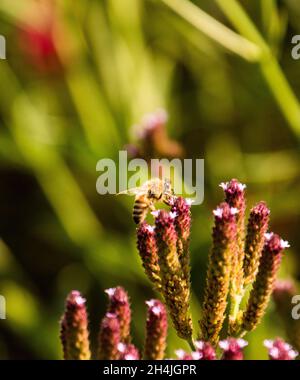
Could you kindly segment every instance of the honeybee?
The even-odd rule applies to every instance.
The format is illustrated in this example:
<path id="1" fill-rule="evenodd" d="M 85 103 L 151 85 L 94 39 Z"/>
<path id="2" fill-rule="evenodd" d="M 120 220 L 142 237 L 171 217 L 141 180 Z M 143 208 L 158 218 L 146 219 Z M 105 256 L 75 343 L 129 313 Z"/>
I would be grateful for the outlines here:
<path id="1" fill-rule="evenodd" d="M 139 187 L 129 189 L 117 194 L 135 195 L 135 198 L 133 210 L 133 219 L 136 224 L 139 224 L 143 222 L 147 216 L 149 210 L 154 212 L 155 208 L 154 203 L 159 201 L 163 202 L 168 205 L 172 205 L 173 201 L 175 197 L 174 192 L 171 185 L 171 181 L 168 179 L 163 180 L 158 178 L 154 178 L 147 181 Z"/>

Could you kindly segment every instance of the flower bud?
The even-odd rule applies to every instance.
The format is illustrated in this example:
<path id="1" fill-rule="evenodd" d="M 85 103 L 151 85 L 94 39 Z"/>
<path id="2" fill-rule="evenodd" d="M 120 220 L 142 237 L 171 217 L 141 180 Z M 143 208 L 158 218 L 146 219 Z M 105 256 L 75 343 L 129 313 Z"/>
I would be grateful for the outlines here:
<path id="1" fill-rule="evenodd" d="M 246 185 L 239 182 L 235 179 L 233 179 L 229 182 L 225 183 L 221 183 L 220 186 L 224 190 L 225 196 L 225 200 L 229 206 L 235 208 L 239 211 L 236 215 L 237 228 L 238 250 L 239 258 L 239 262 L 243 262 L 242 261 L 244 254 L 244 250 L 245 228 L 244 224 L 245 218 L 245 211 L 246 207 L 245 192 Z"/>
<path id="2" fill-rule="evenodd" d="M 61 323 L 61 331 L 60 335 L 63 348 L 64 359 L 69 360 L 89 360 L 91 356 L 89 345 L 88 318 L 85 304 L 86 300 L 81 296 L 80 292 L 73 290 L 75 291 L 70 292 L 66 300 L 64 316 L 62 316 Z"/>
<path id="3" fill-rule="evenodd" d="M 200 354 L 200 359 L 198 360 L 216 360 L 216 353 L 214 347 L 208 342 L 201 341 L 197 341 L 194 343 L 196 348 L 196 352 Z"/>
<path id="4" fill-rule="evenodd" d="M 137 349 L 133 344 L 129 344 L 119 343 L 118 347 L 119 353 L 119 360 L 140 360 L 140 355 Z"/>
<path id="5" fill-rule="evenodd" d="M 265 233 L 267 232 L 269 219 L 270 210 L 269 210 L 264 202 L 260 202 L 251 210 L 248 222 L 246 239 L 245 246 L 245 255 L 243 269 L 244 267 L 244 287 L 253 282 L 257 272 L 260 258 L 264 244 L 265 238 Z"/>
<path id="6" fill-rule="evenodd" d="M 258 324 L 264 314 L 274 287 L 277 273 L 281 262 L 282 254 L 284 248 L 289 247 L 288 243 L 284 241 L 277 235 L 272 233 L 265 234 L 265 243 L 260 260 L 258 272 L 250 294 L 246 309 L 242 318 L 242 329 L 249 331 L 253 330 Z"/>
<path id="7" fill-rule="evenodd" d="M 177 359 L 182 360 L 198 360 L 200 356 L 198 353 L 188 353 L 185 351 L 181 349 L 179 349 L 175 351 L 175 353 L 177 357 Z"/>
<path id="8" fill-rule="evenodd" d="M 213 246 L 210 254 L 206 280 L 206 286 L 204 295 L 203 312 L 202 320 L 200 321 L 201 335 L 202 339 L 216 345 L 218 341 L 220 332 L 225 318 L 225 312 L 227 304 L 227 297 L 229 290 L 230 279 L 232 260 L 232 255 L 235 254 L 236 246 L 236 228 L 235 215 L 237 210 L 224 202 L 213 212 L 215 217 L 215 224 L 213 230 Z"/>
<path id="9" fill-rule="evenodd" d="M 120 342 L 120 325 L 119 320 L 116 314 L 111 313 L 107 313 L 104 317 L 101 322 L 99 337 L 98 358 L 100 360 L 119 360 L 119 355 L 118 345 Z"/>
<path id="10" fill-rule="evenodd" d="M 177 243 L 177 251 L 182 268 L 187 281 L 190 282 L 190 261 L 189 242 L 190 238 L 191 218 L 191 214 L 190 210 L 191 204 L 186 200 L 182 197 L 177 197 L 174 202 L 170 211 L 176 214 L 174 221 L 175 226 L 178 238 Z"/>
<path id="11" fill-rule="evenodd" d="M 166 111 L 162 109 L 159 109 L 154 112 L 145 115 L 139 128 L 138 135 L 138 139 L 141 145 L 142 154 L 146 159 L 155 157 L 159 156 L 169 158 L 174 157 L 178 158 L 183 156 L 183 147 L 179 143 L 175 141 L 170 139 L 167 132 L 166 125 L 168 119 L 168 115 Z"/>
<path id="12" fill-rule="evenodd" d="M 129 300 L 127 292 L 121 287 L 117 287 L 115 288 L 111 288 L 104 291 L 108 294 L 109 298 L 108 312 L 116 315 L 119 321 L 120 325 L 120 341 L 127 343 L 131 340 L 130 334 L 131 312 Z"/>
<path id="13" fill-rule="evenodd" d="M 149 360 L 162 360 L 164 357 L 166 347 L 167 331 L 167 315 L 165 307 L 160 301 L 154 299 L 146 302 L 148 309 L 146 327 L 146 336 L 144 352 L 144 359 Z"/>
<path id="14" fill-rule="evenodd" d="M 162 285 L 162 292 L 173 323 L 179 337 L 187 340 L 191 340 L 192 334 L 192 324 L 189 312 L 190 292 L 190 285 L 186 279 L 181 266 L 177 252 L 177 235 L 174 223 L 175 214 L 166 212 L 165 210 L 161 210 L 158 214 L 155 221 L 155 233 L 158 249 L 159 261 Z"/>
<path id="15" fill-rule="evenodd" d="M 228 338 L 225 340 L 223 340 L 219 342 L 219 346 L 223 351 L 222 360 L 242 360 L 244 359 L 243 348 L 249 344 L 244 340 L 242 339 Z"/>
<path id="16" fill-rule="evenodd" d="M 273 293 L 273 299 L 275 303 L 276 309 L 285 327 L 286 332 L 288 339 L 295 349 L 300 350 L 300 324 L 299 320 L 292 318 L 291 312 L 292 298 L 297 294 L 297 290 L 293 281 L 289 280 L 277 280 L 275 283 Z"/>
<path id="17" fill-rule="evenodd" d="M 245 192 L 246 185 L 242 184 L 235 179 L 233 179 L 229 182 L 220 184 L 224 191 L 225 195 L 225 200 L 230 207 L 234 208 L 239 211 L 235 215 L 237 230 L 236 238 L 237 244 L 235 252 L 232 256 L 231 290 L 230 292 L 231 300 L 231 307 L 229 325 L 229 330 L 234 330 L 235 320 L 236 322 L 238 308 L 243 291 L 243 270 L 244 254 L 245 232 L 245 211 L 246 207 Z"/>
<path id="18" fill-rule="evenodd" d="M 157 290 L 160 290 L 161 286 L 160 270 L 158 262 L 158 258 L 157 247 L 156 243 L 155 238 L 154 228 L 146 223 L 147 222 L 142 222 L 137 230 L 137 245 L 138 249 L 142 262 L 146 274 Z"/>
<path id="19" fill-rule="evenodd" d="M 298 356 L 298 352 L 293 349 L 292 346 L 282 340 L 283 339 L 278 338 L 273 341 L 271 340 L 265 340 L 264 342 L 264 346 L 268 349 L 269 359 L 272 360 L 293 360 Z"/>

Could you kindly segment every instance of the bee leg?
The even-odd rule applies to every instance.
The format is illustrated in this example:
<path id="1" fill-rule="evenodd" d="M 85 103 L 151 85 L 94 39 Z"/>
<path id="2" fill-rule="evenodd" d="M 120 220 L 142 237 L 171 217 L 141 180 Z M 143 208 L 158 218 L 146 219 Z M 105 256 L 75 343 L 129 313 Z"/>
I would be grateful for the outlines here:
<path id="1" fill-rule="evenodd" d="M 153 202 L 151 202 L 150 204 L 149 202 L 149 207 L 150 211 L 155 211 L 156 210 Z"/>

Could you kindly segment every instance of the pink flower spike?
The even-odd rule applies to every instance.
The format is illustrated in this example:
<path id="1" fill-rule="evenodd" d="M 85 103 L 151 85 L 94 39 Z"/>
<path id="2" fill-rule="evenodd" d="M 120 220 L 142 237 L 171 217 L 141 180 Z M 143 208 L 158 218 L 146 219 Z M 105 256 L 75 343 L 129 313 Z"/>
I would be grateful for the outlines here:
<path id="1" fill-rule="evenodd" d="M 107 312 L 101 322 L 99 335 L 98 340 L 98 360 L 116 360 L 119 358 L 118 345 L 120 341 L 120 324 L 117 316 L 113 313 Z"/>
<path id="2" fill-rule="evenodd" d="M 109 289 L 105 289 L 104 291 L 109 297 L 110 298 L 114 295 L 115 291 L 115 288 L 107 288 Z"/>
<path id="3" fill-rule="evenodd" d="M 219 342 L 219 346 L 223 351 L 222 360 L 242 360 L 244 359 L 243 348 L 247 346 L 249 344 L 244 340 L 242 339 L 228 338 L 227 339 Z"/>
<path id="4" fill-rule="evenodd" d="M 226 188 L 227 190 L 228 182 L 224 183 L 226 182 L 222 182 L 219 184 L 219 188 L 220 186 L 225 192 Z"/>
<path id="5" fill-rule="evenodd" d="M 128 294 L 122 287 L 119 286 L 115 288 L 110 288 L 105 291 L 108 295 L 109 299 L 108 312 L 115 314 L 119 321 L 120 325 L 120 340 L 128 343 L 131 339 L 130 334 L 131 312 Z"/>
<path id="6" fill-rule="evenodd" d="M 232 215 L 235 215 L 239 213 L 239 210 L 235 207 L 231 207 L 231 209 L 230 210 Z"/>
<path id="7" fill-rule="evenodd" d="M 190 206 L 195 202 L 195 200 L 190 198 L 186 198 L 188 199 L 185 199 L 187 205 Z"/>
<path id="8" fill-rule="evenodd" d="M 153 233 L 155 228 L 154 226 L 148 225 L 147 224 L 146 228 L 148 232 Z"/>
<path id="9" fill-rule="evenodd" d="M 217 209 L 213 210 L 213 213 L 215 217 L 222 219 L 224 215 L 225 217 L 227 217 L 227 214 L 234 215 L 238 214 L 239 212 L 239 210 L 238 209 L 234 207 L 230 207 L 227 209 L 226 210 L 226 216 L 225 215 L 224 212 L 224 207 L 217 207 Z"/>
<path id="10" fill-rule="evenodd" d="M 153 299 L 145 302 L 148 307 L 147 313 L 146 328 L 146 337 L 144 347 L 144 353 L 143 358 L 147 360 L 161 360 L 164 358 L 166 346 L 167 334 L 167 312 L 165 307 L 163 303 L 158 300 Z"/>
<path id="11" fill-rule="evenodd" d="M 155 210 L 150 213 L 155 217 L 155 218 L 159 216 L 160 212 L 160 210 Z"/>
<path id="12" fill-rule="evenodd" d="M 149 225 L 145 222 L 142 222 L 137 229 L 137 246 L 142 263 L 146 274 L 151 282 L 152 282 L 156 289 L 160 289 L 161 285 L 160 270 L 158 262 L 157 245 L 155 239 L 155 227 Z"/>
<path id="13" fill-rule="evenodd" d="M 118 346 L 119 356 L 119 360 L 140 360 L 140 355 L 137 349 L 134 345 L 130 344 L 119 343 Z"/>
<path id="14" fill-rule="evenodd" d="M 68 294 L 65 305 L 65 311 L 61 319 L 61 332 L 60 336 L 63 347 L 64 357 L 65 360 L 89 360 L 91 355 L 89 345 L 88 316 L 85 304 L 86 300 L 81 295 L 80 291 L 73 290 Z"/>
<path id="15" fill-rule="evenodd" d="M 282 249 L 289 248 L 290 246 L 289 242 L 282 239 L 281 238 L 280 244 Z"/>
<path id="16" fill-rule="evenodd" d="M 173 219 L 175 219 L 177 215 L 177 213 L 175 212 L 169 212 L 170 217 Z"/>
<path id="17" fill-rule="evenodd" d="M 200 358 L 197 360 L 215 360 L 216 358 L 216 354 L 215 350 L 212 345 L 208 342 L 200 341 L 195 341 L 194 344 L 198 353 L 200 354 Z"/>
<path id="18" fill-rule="evenodd" d="M 213 210 L 213 214 L 215 217 L 222 218 L 223 214 L 223 209 L 218 207 L 217 209 Z"/>
<path id="19" fill-rule="evenodd" d="M 192 354 L 190 354 L 181 349 L 179 349 L 175 351 L 175 353 L 178 359 L 181 360 L 194 360 Z"/>
<path id="20" fill-rule="evenodd" d="M 231 193 L 238 191 L 242 192 L 246 189 L 246 185 L 238 182 L 237 180 L 232 180 L 229 182 L 221 182 L 219 186 L 220 187 L 225 191 L 229 191 Z"/>
<path id="21" fill-rule="evenodd" d="M 273 232 L 269 232 L 271 233 L 266 233 L 264 234 L 266 241 L 270 241 L 272 237 L 274 234 Z"/>
<path id="22" fill-rule="evenodd" d="M 201 360 L 203 358 L 203 354 L 199 352 L 192 352 L 191 355 L 193 360 Z"/>
<path id="23" fill-rule="evenodd" d="M 292 346 L 287 343 L 280 338 L 276 338 L 275 340 L 265 340 L 264 342 L 264 346 L 268 349 L 269 359 L 272 360 L 293 360 L 298 356 L 298 352 L 293 349 Z"/>

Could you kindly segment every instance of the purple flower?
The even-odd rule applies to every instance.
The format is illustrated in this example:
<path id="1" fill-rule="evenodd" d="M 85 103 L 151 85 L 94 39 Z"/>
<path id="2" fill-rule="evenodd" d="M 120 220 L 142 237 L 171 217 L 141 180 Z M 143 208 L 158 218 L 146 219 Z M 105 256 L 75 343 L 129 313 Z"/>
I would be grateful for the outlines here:
<path id="1" fill-rule="evenodd" d="M 142 129 L 140 132 L 139 136 L 140 138 L 144 138 L 146 137 L 158 128 L 166 124 L 168 120 L 168 116 L 167 112 L 163 109 L 159 109 L 155 111 L 155 112 L 144 115 L 142 122 Z"/>
<path id="2" fill-rule="evenodd" d="M 120 340 L 123 342 L 130 342 L 131 339 L 130 334 L 131 312 L 129 300 L 127 292 L 121 287 L 114 288 L 110 288 L 104 291 L 108 294 L 109 299 L 108 312 L 116 315 L 119 321 L 120 325 Z"/>
<path id="3" fill-rule="evenodd" d="M 281 262 L 283 250 L 289 246 L 288 242 L 284 241 L 277 234 L 271 233 L 265 233 L 265 243 L 260 260 L 259 267 L 249 298 L 245 312 L 243 313 L 242 324 L 242 328 L 245 330 L 250 331 L 254 329 L 260 321 L 264 314 L 274 287 L 277 273 Z"/>
<path id="4" fill-rule="evenodd" d="M 236 208 L 231 207 L 225 202 L 220 204 L 213 213 L 215 217 L 215 224 L 213 230 L 213 246 L 209 258 L 203 306 L 203 314 L 201 322 L 200 320 L 201 337 L 204 341 L 208 341 L 214 345 L 218 342 L 219 336 L 225 317 L 225 312 L 227 304 L 227 297 L 229 290 L 232 261 L 232 257 L 236 252 L 236 225 L 235 216 L 237 212 Z"/>
<path id="5" fill-rule="evenodd" d="M 119 360 L 140 360 L 140 355 L 137 349 L 133 344 L 129 344 L 119 343 L 118 346 L 119 356 Z"/>
<path id="6" fill-rule="evenodd" d="M 89 345 L 88 318 L 85 304 L 86 300 L 81 296 L 80 292 L 74 290 L 69 293 L 66 301 L 64 314 L 61 319 L 61 331 L 60 335 L 63 348 L 64 359 L 69 360 L 89 360 L 91 356 Z"/>
<path id="7" fill-rule="evenodd" d="M 188 353 L 185 351 L 181 349 L 179 349 L 174 352 L 179 360 L 200 360 L 200 354 L 197 352 Z"/>
<path id="8" fill-rule="evenodd" d="M 164 210 L 159 211 L 155 220 L 155 234 L 158 250 L 160 271 L 162 287 L 162 292 L 173 323 L 179 337 L 187 340 L 191 340 L 192 332 L 192 324 L 189 311 L 190 293 L 190 285 L 183 272 L 177 251 L 177 234 L 174 221 L 176 216 L 174 213 L 169 213 Z"/>
<path id="9" fill-rule="evenodd" d="M 171 212 L 173 212 L 175 216 L 174 223 L 176 230 L 178 238 L 177 243 L 177 251 L 182 268 L 183 272 L 187 282 L 190 283 L 190 260 L 189 243 L 190 239 L 191 219 L 191 213 L 190 209 L 192 204 L 182 197 L 177 197 L 174 202 L 171 208 Z"/>
<path id="10" fill-rule="evenodd" d="M 189 239 L 190 235 L 191 221 L 191 213 L 190 211 L 191 205 L 187 200 L 182 197 L 177 197 L 174 202 L 170 211 L 176 213 L 175 221 L 175 225 L 176 229 L 179 239 L 182 239 L 186 243 Z"/>
<path id="11" fill-rule="evenodd" d="M 293 346 L 296 350 L 300 351 L 300 325 L 299 320 L 291 318 L 291 312 L 292 298 L 297 294 L 297 290 L 295 285 L 293 281 L 289 280 L 277 280 L 275 283 L 273 292 L 272 296 L 278 313 L 285 327 L 286 333 L 289 341 Z"/>
<path id="12" fill-rule="evenodd" d="M 245 340 L 241 339 L 229 338 L 226 339 L 219 342 L 219 347 L 223 350 L 222 359 L 223 360 L 242 360 L 244 359 L 243 348 L 247 346 L 248 344 Z"/>
<path id="13" fill-rule="evenodd" d="M 293 349 L 292 346 L 285 342 L 282 339 L 278 338 L 274 339 L 276 340 L 265 340 L 264 342 L 264 346 L 268 349 L 269 359 L 272 360 L 293 360 L 298 356 L 298 352 Z"/>
<path id="14" fill-rule="evenodd" d="M 158 256 L 157 247 L 156 243 L 155 238 L 154 228 L 146 223 L 147 222 L 142 222 L 139 226 L 137 230 L 137 245 L 138 249 L 142 262 L 146 274 L 157 290 L 160 290 L 161 286 L 160 270 L 158 262 Z"/>
<path id="15" fill-rule="evenodd" d="M 193 343 L 195 344 L 196 351 L 189 353 L 181 349 L 175 351 L 175 353 L 178 359 L 183 360 L 215 360 L 216 358 L 216 354 L 215 350 L 210 343 L 201 341 L 197 341 Z"/>
<path id="16" fill-rule="evenodd" d="M 149 360 L 160 360 L 164 358 L 165 351 L 166 347 L 167 331 L 168 326 L 167 321 L 167 313 L 164 304 L 158 300 L 153 299 L 146 302 L 148 308 L 146 326 L 146 336 L 144 352 L 144 359 Z"/>
<path id="17" fill-rule="evenodd" d="M 245 195 L 245 191 L 246 185 L 242 184 L 235 179 L 233 179 L 229 182 L 225 183 L 221 183 L 220 186 L 224 191 L 225 195 L 225 200 L 228 205 L 238 210 L 238 212 L 236 215 L 237 229 L 237 233 L 239 250 L 238 254 L 243 257 L 244 246 L 245 230 L 244 223 L 246 204 Z"/>
<path id="18" fill-rule="evenodd" d="M 162 157 L 174 157 L 178 158 L 183 156 L 183 149 L 181 145 L 177 142 L 169 138 L 166 127 L 166 124 L 168 120 L 168 115 L 166 111 L 162 109 L 159 109 L 154 112 L 145 115 L 142 121 L 140 126 L 134 127 L 137 131 L 137 137 L 141 146 L 141 150 L 143 157 L 147 158 L 151 158 L 159 156 Z"/>
<path id="19" fill-rule="evenodd" d="M 224 191 L 225 195 L 225 200 L 229 206 L 237 210 L 235 217 L 237 226 L 236 241 L 236 248 L 232 258 L 231 288 L 230 292 L 231 304 L 231 308 L 229 320 L 229 333 L 233 333 L 236 327 L 235 327 L 237 315 L 236 311 L 243 291 L 243 266 L 244 258 L 245 228 L 245 212 L 246 206 L 245 191 L 246 185 L 242 184 L 235 179 L 233 179 L 229 182 L 220 184 Z"/>
<path id="20" fill-rule="evenodd" d="M 266 206 L 265 202 L 260 202 L 254 207 L 253 207 L 250 213 L 247 229 L 247 233 L 245 245 L 245 255 L 243 269 L 244 267 L 244 287 L 251 283 L 254 279 L 256 275 L 258 269 L 259 261 L 262 251 L 264 245 L 265 237 L 268 227 L 270 210 Z"/>
<path id="21" fill-rule="evenodd" d="M 200 354 L 199 360 L 216 360 L 216 353 L 214 347 L 208 342 L 201 341 L 197 341 L 195 342 L 194 343 L 196 348 L 196 352 Z"/>
<path id="22" fill-rule="evenodd" d="M 273 292 L 273 296 L 274 300 L 279 300 L 288 296 L 292 297 L 296 292 L 296 288 L 294 282 L 290 280 L 277 280 L 275 283 Z"/>
<path id="23" fill-rule="evenodd" d="M 111 313 L 107 313 L 104 317 L 101 322 L 99 337 L 98 341 L 99 345 L 98 350 L 98 360 L 119 360 L 119 354 L 118 345 L 120 342 L 120 325 L 119 320 L 116 314 Z"/>

